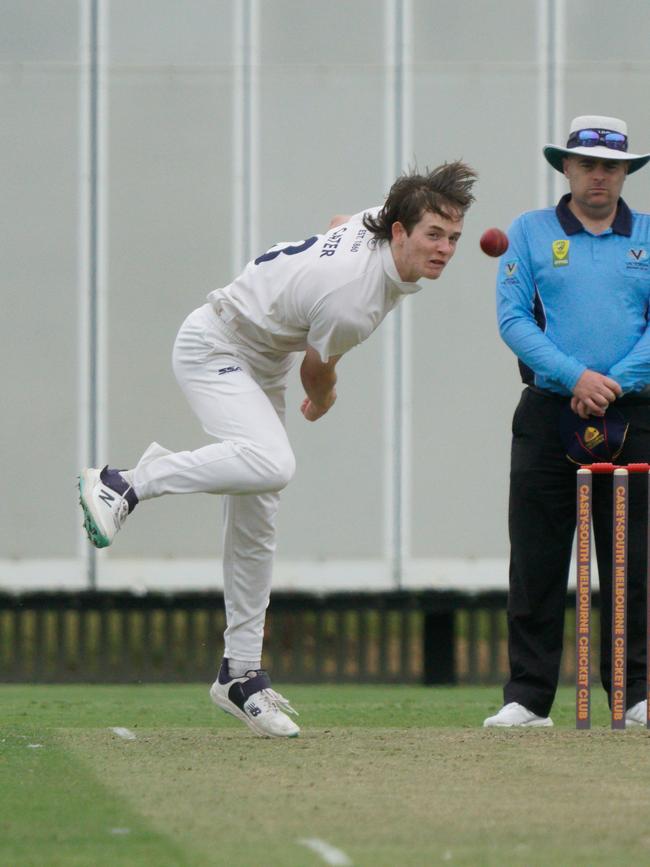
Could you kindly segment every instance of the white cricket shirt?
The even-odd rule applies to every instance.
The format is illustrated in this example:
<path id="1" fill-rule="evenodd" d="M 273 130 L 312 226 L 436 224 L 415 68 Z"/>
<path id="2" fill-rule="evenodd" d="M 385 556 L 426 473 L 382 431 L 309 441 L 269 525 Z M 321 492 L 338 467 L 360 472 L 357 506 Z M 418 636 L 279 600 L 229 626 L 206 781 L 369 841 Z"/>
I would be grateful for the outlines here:
<path id="1" fill-rule="evenodd" d="M 388 243 L 376 243 L 373 234 L 362 225 L 363 211 L 324 235 L 315 235 L 303 241 L 279 243 L 247 265 L 244 270 L 231 284 L 210 293 L 207 297 L 223 321 L 237 332 L 244 342 L 263 352 L 291 353 L 305 350 L 308 344 L 318 352 L 322 361 L 343 354 L 366 339 L 405 295 L 414 293 L 423 288 L 417 283 L 403 282 L 400 278 Z"/>

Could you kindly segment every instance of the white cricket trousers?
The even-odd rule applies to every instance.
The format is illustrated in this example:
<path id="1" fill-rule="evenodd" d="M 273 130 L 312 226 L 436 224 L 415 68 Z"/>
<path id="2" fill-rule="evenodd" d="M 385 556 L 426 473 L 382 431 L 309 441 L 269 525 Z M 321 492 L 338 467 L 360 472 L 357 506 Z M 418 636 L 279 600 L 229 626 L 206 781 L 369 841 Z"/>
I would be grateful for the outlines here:
<path id="1" fill-rule="evenodd" d="M 153 442 L 133 470 L 133 487 L 140 501 L 167 494 L 210 493 L 224 495 L 224 527 L 223 568 L 226 623 L 224 656 L 244 661 L 261 659 L 265 613 L 269 602 L 275 544 L 275 527 L 280 491 L 291 479 L 295 469 L 295 458 L 284 427 L 286 378 L 295 356 L 259 352 L 244 343 L 235 332 L 221 321 L 209 303 L 194 311 L 181 326 L 173 349 L 173 369 L 180 387 L 205 431 L 215 441 L 194 451 L 171 452 Z"/>

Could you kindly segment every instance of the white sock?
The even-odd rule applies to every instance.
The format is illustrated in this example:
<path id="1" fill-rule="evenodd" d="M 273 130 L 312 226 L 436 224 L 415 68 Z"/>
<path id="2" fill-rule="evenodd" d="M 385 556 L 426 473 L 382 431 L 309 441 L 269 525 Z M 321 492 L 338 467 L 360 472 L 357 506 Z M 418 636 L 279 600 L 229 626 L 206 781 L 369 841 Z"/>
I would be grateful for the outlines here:
<path id="1" fill-rule="evenodd" d="M 129 485 L 133 485 L 133 469 L 129 470 L 120 471 L 120 475 L 126 480 Z"/>
<path id="2" fill-rule="evenodd" d="M 248 671 L 261 669 L 261 660 L 256 660 L 252 661 L 248 660 L 244 661 L 241 660 L 229 659 L 228 664 L 229 673 L 231 677 L 243 677 Z"/>

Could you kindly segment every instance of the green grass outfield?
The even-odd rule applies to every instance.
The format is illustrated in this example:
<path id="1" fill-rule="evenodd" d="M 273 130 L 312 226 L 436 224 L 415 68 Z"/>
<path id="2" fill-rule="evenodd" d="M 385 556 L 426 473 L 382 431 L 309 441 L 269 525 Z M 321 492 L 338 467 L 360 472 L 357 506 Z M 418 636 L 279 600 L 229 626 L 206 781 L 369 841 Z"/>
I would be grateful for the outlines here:
<path id="1" fill-rule="evenodd" d="M 602 692 L 594 689 L 594 729 L 577 733 L 573 727 L 573 692 L 562 689 L 553 711 L 554 730 L 482 730 L 481 720 L 500 706 L 500 690 L 493 688 L 305 686 L 278 687 L 300 711 L 301 738 L 285 741 L 260 739 L 209 703 L 206 685 L 62 686 L 5 686 L 0 686 L 0 866 L 167 867 L 317 867 L 324 864 L 389 867 L 437 865 L 615 865 L 650 864 L 650 737 L 644 728 L 611 733 Z M 125 727 L 137 736 L 132 741 L 118 737 L 110 728 Z"/>

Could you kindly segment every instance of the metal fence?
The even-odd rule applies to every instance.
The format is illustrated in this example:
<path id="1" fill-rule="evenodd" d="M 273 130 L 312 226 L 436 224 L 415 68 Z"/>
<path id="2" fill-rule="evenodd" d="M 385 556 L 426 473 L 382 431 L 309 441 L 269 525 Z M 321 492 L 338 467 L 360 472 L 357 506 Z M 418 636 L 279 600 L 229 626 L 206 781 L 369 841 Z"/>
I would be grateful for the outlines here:
<path id="1" fill-rule="evenodd" d="M 317 596 L 304 593 L 274 593 L 267 617 L 263 660 L 277 682 L 499 684 L 507 675 L 506 609 L 507 594 L 503 591 L 470 594 L 454 591 L 339 593 Z M 212 680 L 221 658 L 225 617 L 222 593 L 145 594 L 90 592 L 78 593 L 0 594 L 0 681 L 8 682 L 167 682 Z M 574 676 L 572 647 L 575 599 L 570 596 L 562 677 L 566 682 Z"/>

